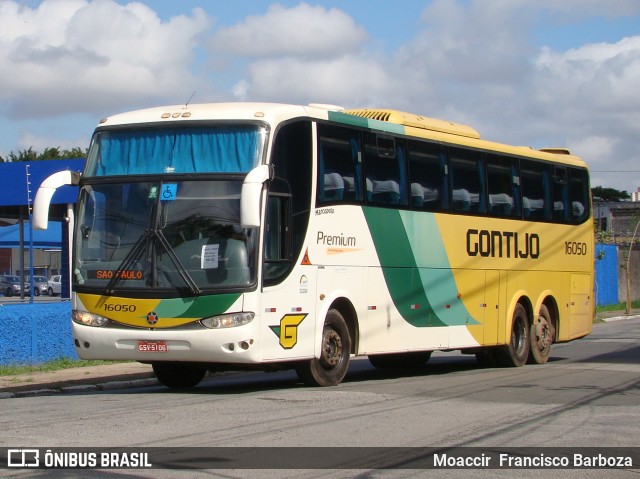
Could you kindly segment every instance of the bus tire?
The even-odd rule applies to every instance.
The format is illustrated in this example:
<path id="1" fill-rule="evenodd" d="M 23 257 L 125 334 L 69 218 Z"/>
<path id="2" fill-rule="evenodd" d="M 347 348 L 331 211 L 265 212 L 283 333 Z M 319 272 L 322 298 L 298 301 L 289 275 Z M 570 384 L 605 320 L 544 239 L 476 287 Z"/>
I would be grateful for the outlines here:
<path id="1" fill-rule="evenodd" d="M 324 387 L 337 385 L 343 380 L 347 372 L 350 360 L 351 340 L 347 325 L 341 313 L 335 309 L 330 309 L 327 314 L 323 328 L 321 352 L 321 356 L 297 365 L 296 372 L 301 381 L 309 386 L 317 386 Z"/>
<path id="2" fill-rule="evenodd" d="M 424 365 L 431 358 L 431 351 L 419 351 L 417 352 L 396 353 L 388 354 L 383 354 L 369 355 L 368 358 L 372 365 L 377 368 L 405 368 L 418 367 Z"/>
<path id="3" fill-rule="evenodd" d="M 521 367 L 527 362 L 530 349 L 530 341 L 529 337 L 530 329 L 528 317 L 526 310 L 522 304 L 517 304 L 513 315 L 510 340 L 508 345 L 502 346 L 495 351 L 496 360 L 499 365 L 505 367 Z"/>
<path id="4" fill-rule="evenodd" d="M 162 362 L 152 363 L 153 369 L 158 381 L 166 387 L 180 389 L 192 388 L 199 384 L 204 377 L 207 371 L 205 367 L 189 364 Z"/>
<path id="5" fill-rule="evenodd" d="M 544 364 L 548 360 L 550 353 L 551 347 L 555 337 L 555 329 L 552 317 L 547 307 L 542 305 L 537 318 L 531 323 L 530 336 L 531 340 L 529 358 L 529 363 Z"/>

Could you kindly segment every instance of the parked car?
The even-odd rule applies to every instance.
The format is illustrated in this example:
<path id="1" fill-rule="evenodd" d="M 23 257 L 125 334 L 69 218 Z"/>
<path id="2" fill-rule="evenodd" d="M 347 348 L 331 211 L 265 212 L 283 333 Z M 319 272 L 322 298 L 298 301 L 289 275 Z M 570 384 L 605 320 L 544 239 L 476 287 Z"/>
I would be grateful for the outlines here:
<path id="1" fill-rule="evenodd" d="M 48 295 L 51 296 L 60 295 L 61 293 L 61 275 L 53 275 L 48 281 L 48 288 L 47 286 Z"/>
<path id="2" fill-rule="evenodd" d="M 48 294 L 48 279 L 44 276 L 33 276 L 34 296 L 44 295 Z"/>
<path id="3" fill-rule="evenodd" d="M 2 275 L 0 278 L 0 292 L 4 293 L 5 296 L 10 297 L 15 294 L 19 295 L 23 289 L 27 295 L 29 291 L 29 284 L 21 284 L 20 277 L 15 275 Z"/>

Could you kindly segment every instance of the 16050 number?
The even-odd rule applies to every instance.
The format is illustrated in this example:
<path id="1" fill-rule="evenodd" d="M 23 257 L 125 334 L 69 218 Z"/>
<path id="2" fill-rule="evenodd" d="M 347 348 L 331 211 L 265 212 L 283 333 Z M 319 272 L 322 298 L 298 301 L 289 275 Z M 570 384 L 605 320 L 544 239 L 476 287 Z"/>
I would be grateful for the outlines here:
<path id="1" fill-rule="evenodd" d="M 107 303 L 103 305 L 104 310 L 110 312 L 135 312 L 137 308 L 136 307 L 135 305 L 131 304 L 119 304 Z"/>
<path id="2" fill-rule="evenodd" d="M 587 255 L 587 244 L 583 242 L 573 242 L 567 241 L 569 242 L 565 242 L 565 255 Z"/>

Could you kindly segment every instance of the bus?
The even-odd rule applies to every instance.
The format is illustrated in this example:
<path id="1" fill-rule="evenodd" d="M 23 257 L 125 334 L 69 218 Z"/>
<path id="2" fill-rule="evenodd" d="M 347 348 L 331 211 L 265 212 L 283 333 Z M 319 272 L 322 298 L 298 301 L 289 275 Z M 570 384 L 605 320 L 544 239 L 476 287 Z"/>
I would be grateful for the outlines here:
<path id="1" fill-rule="evenodd" d="M 594 311 L 594 241 L 588 167 L 565 148 L 534 149 L 485 141 L 469 126 L 388 109 L 350 109 L 318 104 L 225 103 L 158 107 L 119 114 L 101 120 L 92 137 L 83 173 L 55 172 L 38 190 L 34 205 L 34 227 L 47 227 L 49 201 L 58 187 L 71 184 L 80 187 L 77 205 L 69 210 L 71 237 L 72 335 L 78 356 L 83 359 L 130 360 L 151 364 L 160 383 L 173 388 L 194 388 L 209 371 L 294 369 L 305 385 L 335 386 L 345 378 L 351 358 L 365 355 L 376 368 L 424 365 L 434 351 L 459 351 L 474 355 L 482 365 L 515 366 L 547 362 L 553 343 L 573 340 L 590 334 Z"/>

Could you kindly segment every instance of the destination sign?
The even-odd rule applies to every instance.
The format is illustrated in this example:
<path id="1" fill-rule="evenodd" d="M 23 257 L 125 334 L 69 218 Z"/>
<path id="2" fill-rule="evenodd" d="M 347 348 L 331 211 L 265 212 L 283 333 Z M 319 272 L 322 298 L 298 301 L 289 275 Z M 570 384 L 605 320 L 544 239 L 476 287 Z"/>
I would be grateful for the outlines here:
<path id="1" fill-rule="evenodd" d="M 99 269 L 97 270 L 92 270 L 88 271 L 88 279 L 109 280 L 115 278 L 123 280 L 144 280 L 144 272 L 140 270 L 120 270 L 122 271 L 114 270 Z"/>

